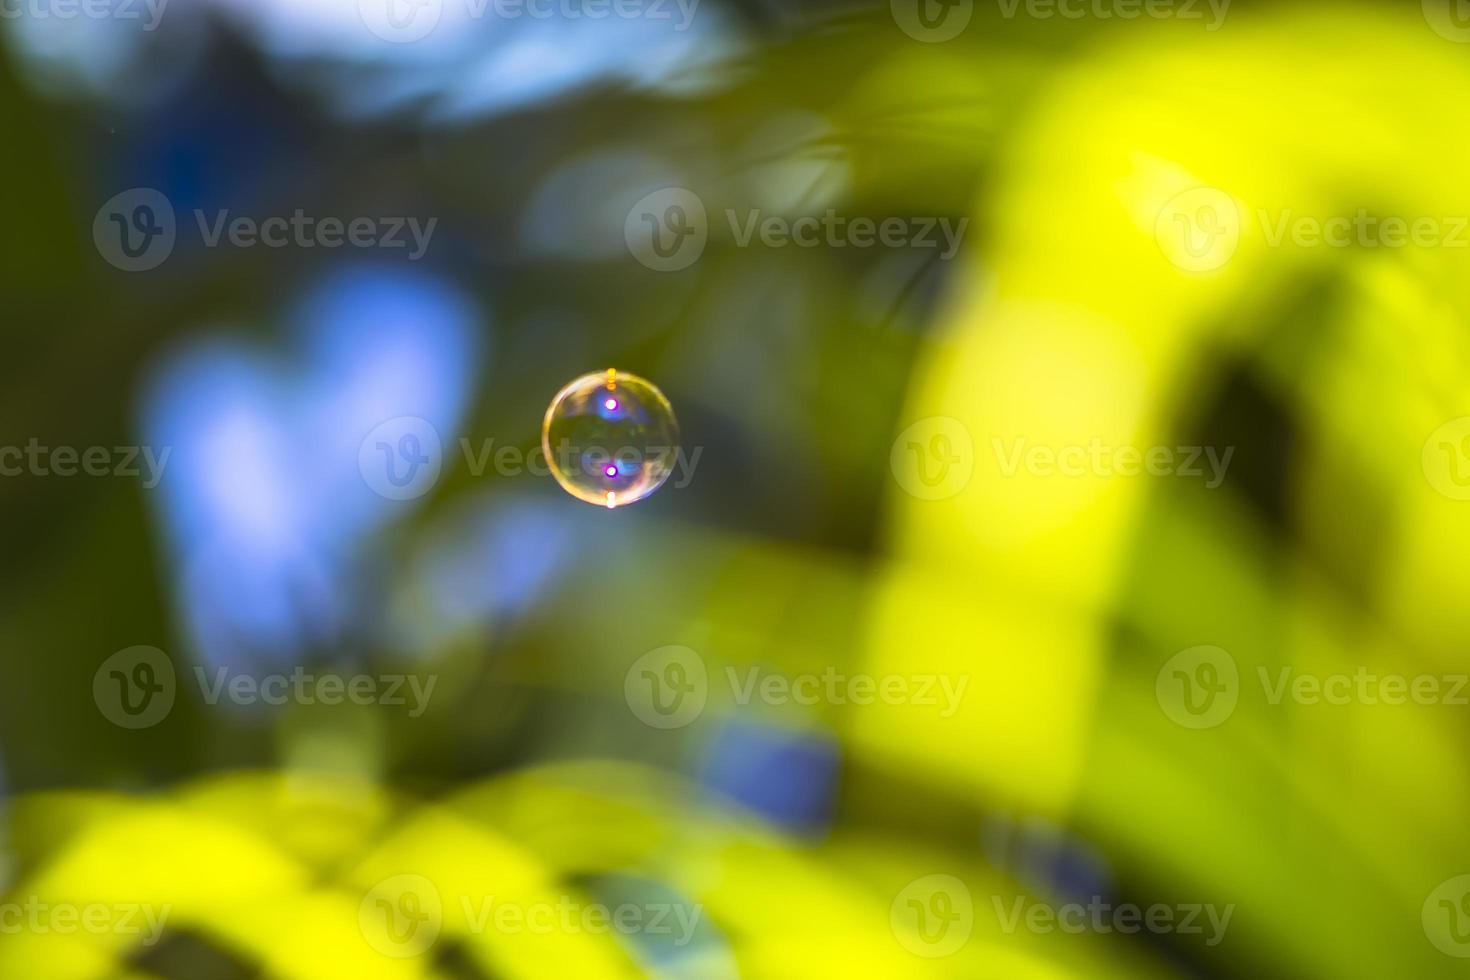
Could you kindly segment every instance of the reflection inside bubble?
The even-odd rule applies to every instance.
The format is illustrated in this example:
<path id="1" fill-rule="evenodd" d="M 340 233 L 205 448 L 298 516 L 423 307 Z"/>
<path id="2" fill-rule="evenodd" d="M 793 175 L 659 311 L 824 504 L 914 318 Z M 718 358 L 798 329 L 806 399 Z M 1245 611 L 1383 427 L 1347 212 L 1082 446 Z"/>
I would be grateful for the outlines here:
<path id="1" fill-rule="evenodd" d="M 678 446 L 678 427 L 671 405 L 657 387 L 638 376 L 611 369 L 578 377 L 559 392 L 548 409 L 543 428 L 543 447 L 552 473 L 563 488 L 578 499 L 612 509 L 642 500 L 659 489 L 670 476 Z"/>

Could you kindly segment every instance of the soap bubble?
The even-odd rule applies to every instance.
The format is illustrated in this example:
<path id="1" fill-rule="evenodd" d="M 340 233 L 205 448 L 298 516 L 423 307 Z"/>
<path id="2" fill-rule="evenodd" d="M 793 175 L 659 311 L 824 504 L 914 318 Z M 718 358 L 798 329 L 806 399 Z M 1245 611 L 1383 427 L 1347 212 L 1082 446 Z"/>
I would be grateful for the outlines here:
<path id="1" fill-rule="evenodd" d="M 637 376 L 610 369 L 577 378 L 562 389 L 553 400 L 544 419 L 542 443 L 552 473 L 566 491 L 581 500 L 611 509 L 644 499 L 662 486 L 671 474 L 678 449 L 678 427 L 671 405 L 655 385 Z"/>

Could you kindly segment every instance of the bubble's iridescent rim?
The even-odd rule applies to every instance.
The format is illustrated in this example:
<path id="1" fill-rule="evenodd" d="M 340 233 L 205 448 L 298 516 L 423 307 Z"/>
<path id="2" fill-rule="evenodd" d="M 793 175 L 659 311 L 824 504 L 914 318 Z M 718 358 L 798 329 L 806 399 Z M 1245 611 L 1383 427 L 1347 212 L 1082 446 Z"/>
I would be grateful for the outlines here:
<path id="1" fill-rule="evenodd" d="M 656 482 L 629 499 L 620 499 L 615 491 L 594 491 L 572 484 L 555 464 L 551 441 L 551 431 L 554 418 L 561 405 L 570 397 L 591 387 L 605 387 L 610 394 L 616 391 L 619 384 L 639 385 L 646 389 L 650 401 L 644 408 L 660 410 L 667 416 L 675 443 L 679 434 L 678 422 L 670 402 L 656 385 L 640 376 L 611 368 L 578 376 L 560 389 L 551 402 L 543 418 L 542 433 L 542 448 L 553 476 L 565 491 L 578 500 L 611 510 L 643 500 L 658 490 L 669 477 L 669 472 L 662 473 Z M 610 398 L 614 405 L 610 410 L 616 410 L 616 399 Z"/>

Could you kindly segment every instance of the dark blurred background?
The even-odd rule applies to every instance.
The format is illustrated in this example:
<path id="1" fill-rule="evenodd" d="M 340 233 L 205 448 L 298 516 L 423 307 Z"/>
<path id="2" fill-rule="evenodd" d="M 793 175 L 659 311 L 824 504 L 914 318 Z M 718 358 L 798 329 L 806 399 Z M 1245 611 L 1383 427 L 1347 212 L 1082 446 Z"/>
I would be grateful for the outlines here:
<path id="1" fill-rule="evenodd" d="M 2 382 L 0 394 L 0 757 L 5 803 L 0 976 L 75 978 L 658 976 L 1457 977 L 1470 951 L 1462 546 L 1470 542 L 1470 367 L 1465 105 L 1470 105 L 1470 19 L 1456 5 L 990 0 L 837 3 L 629 0 L 8 0 L 0 9 Z M 681 464 L 657 493 L 614 511 L 578 502 L 536 466 L 547 405 L 567 381 L 612 367 L 651 380 L 677 413 Z M 394 482 L 394 452 L 426 447 L 422 476 Z"/>

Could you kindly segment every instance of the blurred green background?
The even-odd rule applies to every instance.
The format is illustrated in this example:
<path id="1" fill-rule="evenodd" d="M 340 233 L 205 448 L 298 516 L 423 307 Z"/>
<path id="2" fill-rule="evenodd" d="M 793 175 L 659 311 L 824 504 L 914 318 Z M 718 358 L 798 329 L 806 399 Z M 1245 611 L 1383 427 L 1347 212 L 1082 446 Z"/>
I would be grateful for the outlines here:
<path id="1" fill-rule="evenodd" d="M 0 8 L 1 283 L 7 332 L 0 399 L 0 760 L 4 797 L 0 978 L 950 977 L 1462 977 L 1470 941 L 1464 555 L 1470 540 L 1470 127 L 1470 15 L 1461 5 L 1153 2 L 631 3 L 596 18 L 585 7 L 358 0 L 27 0 Z M 613 367 L 653 380 L 676 410 L 688 469 L 645 501 L 612 511 L 586 505 L 517 462 L 534 457 L 549 400 L 572 377 Z M 291 216 L 372 222 L 369 245 L 211 241 L 210 226 Z M 406 418 L 438 435 L 432 474 L 400 494 L 373 475 L 377 436 Z M 810 247 L 744 229 L 833 215 L 846 229 Z M 383 244 L 386 227 L 433 227 L 421 255 Z M 861 242 L 857 219 L 903 229 L 895 241 Z M 666 269 L 641 228 L 685 248 Z"/>

